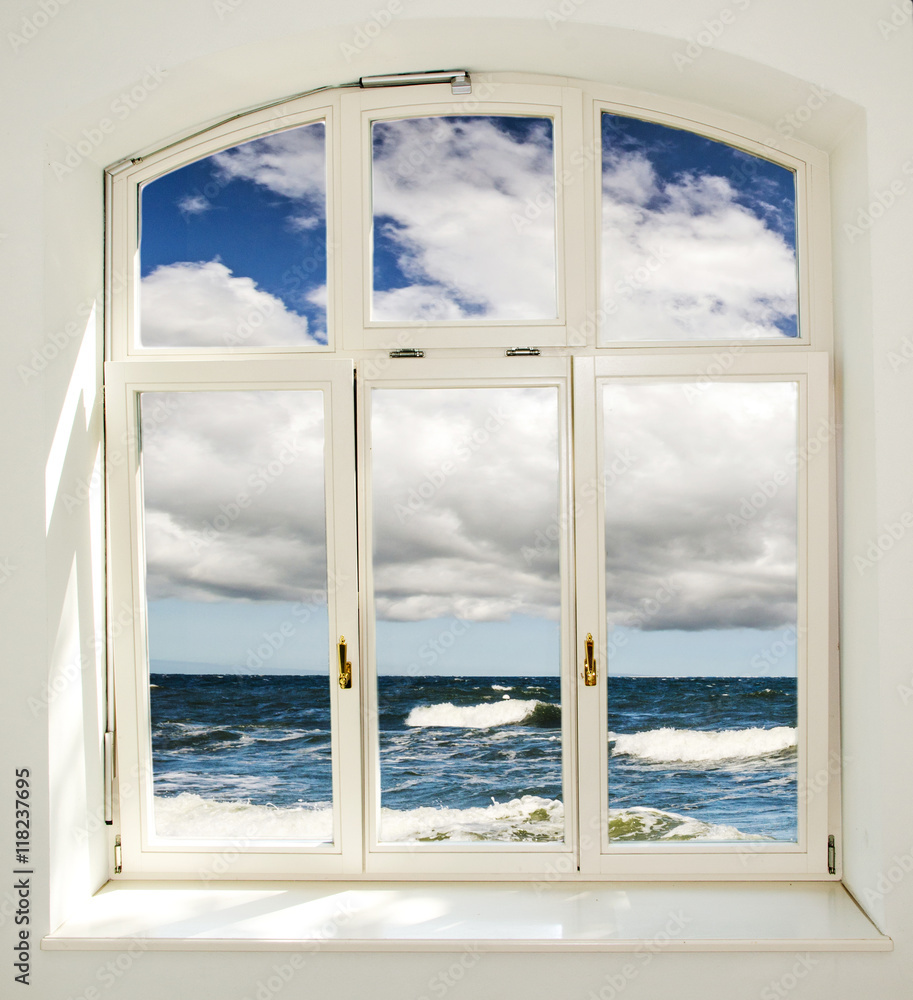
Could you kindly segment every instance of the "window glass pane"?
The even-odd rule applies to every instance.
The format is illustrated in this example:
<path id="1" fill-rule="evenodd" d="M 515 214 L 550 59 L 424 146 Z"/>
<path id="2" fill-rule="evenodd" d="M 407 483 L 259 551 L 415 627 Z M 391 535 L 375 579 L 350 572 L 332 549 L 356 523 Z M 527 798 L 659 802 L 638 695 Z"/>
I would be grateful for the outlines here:
<path id="1" fill-rule="evenodd" d="M 797 385 L 793 382 L 606 384 L 603 388 L 604 429 L 609 759 L 609 836 L 615 840 L 797 840 L 797 435 Z"/>
<path id="2" fill-rule="evenodd" d="M 162 837 L 333 840 L 332 786 L 324 469 L 323 393 L 313 391 L 147 392 L 140 397 L 151 715 L 156 831 Z"/>
<path id="3" fill-rule="evenodd" d="M 733 341 L 797 337 L 796 202 L 794 173 L 787 168 L 695 134 L 635 119 L 605 113 L 602 118 L 602 250 L 600 344 L 622 341 Z"/>
<path id="4" fill-rule="evenodd" d="M 184 166 L 144 185 L 141 195 L 141 345 L 148 347 L 223 347 L 302 346 L 326 343 L 327 260 L 325 124 L 317 122 L 248 142 Z"/>
<path id="5" fill-rule="evenodd" d="M 374 122 L 372 128 L 373 168 L 373 274 L 372 319 L 381 321 L 534 320 L 556 318 L 555 180 L 552 121 L 546 118 L 495 116 L 448 116 Z"/>
<path id="6" fill-rule="evenodd" d="M 371 414 L 375 600 L 381 787 L 380 839 L 384 841 L 559 841 L 564 839 L 560 689 L 560 576 L 558 551 L 546 531 L 559 524 L 558 394 L 556 388 L 478 388 L 374 389 Z"/>

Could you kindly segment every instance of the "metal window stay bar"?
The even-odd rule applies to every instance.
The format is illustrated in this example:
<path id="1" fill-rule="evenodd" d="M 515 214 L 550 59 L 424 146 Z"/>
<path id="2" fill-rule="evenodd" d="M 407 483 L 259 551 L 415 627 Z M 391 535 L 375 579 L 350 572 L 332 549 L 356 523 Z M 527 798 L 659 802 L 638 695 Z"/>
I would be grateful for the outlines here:
<path id="1" fill-rule="evenodd" d="M 107 168 L 107 173 L 114 174 L 127 167 L 141 163 L 149 156 L 161 153 L 240 118 L 276 107 L 298 99 L 333 90 L 346 89 L 372 89 L 384 87 L 450 83 L 452 95 L 472 94 L 471 79 L 468 70 L 448 70 L 420 72 L 363 77 L 356 81 L 340 84 L 323 86 L 291 95 L 236 113 L 144 154 L 127 157 Z"/>

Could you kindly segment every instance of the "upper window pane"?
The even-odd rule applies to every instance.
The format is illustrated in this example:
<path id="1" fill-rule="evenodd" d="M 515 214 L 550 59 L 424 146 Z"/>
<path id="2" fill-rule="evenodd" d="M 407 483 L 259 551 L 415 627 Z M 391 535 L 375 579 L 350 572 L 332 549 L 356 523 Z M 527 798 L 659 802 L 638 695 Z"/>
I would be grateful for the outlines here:
<path id="1" fill-rule="evenodd" d="M 787 168 L 694 133 L 606 113 L 602 118 L 602 244 L 600 345 L 621 341 L 734 341 L 798 337 L 795 173 Z"/>
<path id="2" fill-rule="evenodd" d="M 553 123 L 549 118 L 493 116 L 445 116 L 374 122 L 372 127 L 373 177 L 373 272 L 372 319 L 380 321 L 543 320 L 557 317 Z"/>
<path id="3" fill-rule="evenodd" d="M 240 145 L 182 167 L 144 186 L 141 198 L 141 344 L 146 347 L 195 348 L 310 346 L 327 343 L 327 268 L 325 123 L 317 122 Z"/>

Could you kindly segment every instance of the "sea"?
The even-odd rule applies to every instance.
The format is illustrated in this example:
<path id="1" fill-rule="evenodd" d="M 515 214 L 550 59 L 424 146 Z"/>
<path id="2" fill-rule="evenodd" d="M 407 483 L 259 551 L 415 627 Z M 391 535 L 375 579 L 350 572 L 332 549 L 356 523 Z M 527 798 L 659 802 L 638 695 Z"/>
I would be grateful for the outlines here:
<path id="1" fill-rule="evenodd" d="M 795 678 L 610 677 L 608 685 L 608 823 L 612 841 L 795 841 L 797 837 L 797 710 Z M 379 837 L 382 842 L 552 842 L 564 839 L 560 686 L 558 677 L 438 677 L 382 676 L 377 679 L 381 800 Z M 271 676 L 156 673 L 150 677 L 156 832 L 161 836 L 205 840 L 231 838 L 333 842 L 332 769 L 329 721 L 330 687 L 326 676 Z"/>

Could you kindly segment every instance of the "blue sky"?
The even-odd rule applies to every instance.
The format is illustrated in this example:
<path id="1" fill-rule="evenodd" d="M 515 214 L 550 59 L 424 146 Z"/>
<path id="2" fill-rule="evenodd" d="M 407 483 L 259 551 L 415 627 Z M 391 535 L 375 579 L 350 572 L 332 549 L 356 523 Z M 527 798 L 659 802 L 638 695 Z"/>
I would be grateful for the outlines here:
<path id="1" fill-rule="evenodd" d="M 493 398 L 415 392 L 388 425 L 389 458 L 379 463 L 375 509 L 379 666 L 382 671 L 529 674 L 556 672 L 559 647 L 557 549 L 531 546 L 557 519 L 557 419 L 552 394 L 505 390 L 509 415 L 465 462 L 459 451 L 501 405 Z M 787 488 L 738 530 L 725 520 L 765 477 L 779 470 L 796 429 L 792 410 L 771 408 L 749 390 L 725 400 L 711 389 L 695 401 L 627 399 L 611 447 L 638 446 L 640 459 L 613 489 L 607 517 L 610 635 L 630 637 L 612 658 L 616 673 L 756 674 L 751 659 L 787 636 L 795 621 L 795 501 Z M 295 459 L 213 543 L 207 528 L 304 418 L 281 392 L 187 402 L 180 415 L 145 429 L 152 660 L 238 669 L 309 670 L 327 658 L 326 614 L 296 615 L 295 608 L 316 606 L 326 581 L 318 497 L 323 467 Z M 700 137 L 637 120 L 604 117 L 603 290 L 615 307 L 605 336 L 648 340 L 703 335 L 710 339 L 795 335 L 794 182 L 790 171 Z M 551 123 L 547 119 L 451 117 L 375 124 L 375 316 L 388 319 L 547 318 L 555 311 L 554 166 Z M 325 130 L 320 122 L 248 143 L 187 166 L 145 186 L 142 206 L 143 342 L 217 347 L 232 343 L 314 345 L 326 341 Z M 681 578 L 678 594 L 641 628 L 629 624 L 641 603 L 671 577 Z M 403 503 L 449 463 L 443 486 L 403 518 Z M 768 666 L 769 673 L 794 673 L 794 660 L 787 653 Z M 264 657 L 257 653 L 284 624 L 281 647 Z M 431 662 L 432 643 L 446 635 L 459 638 Z M 659 262 L 642 281 L 635 276 L 650 259 Z M 665 480 L 648 470 L 662 456 Z"/>
<path id="2" fill-rule="evenodd" d="M 322 608 L 295 603 L 262 602 L 249 604 L 240 613 L 236 603 L 163 601 L 155 603 L 151 647 L 153 672 L 180 672 L 319 673 L 326 670 L 328 643 L 326 617 Z M 519 615 L 507 622 L 472 622 L 448 617 L 412 623 L 378 621 L 379 674 L 432 675 L 533 676 L 557 675 L 560 658 L 560 634 L 556 621 Z M 612 675 L 669 676 L 796 676 L 796 630 L 792 628 L 686 632 L 674 629 L 648 632 L 620 627 L 612 633 L 607 648 L 608 669 Z"/>
<path id="3" fill-rule="evenodd" d="M 787 168 L 704 136 L 652 122 L 605 113 L 602 120 L 602 139 L 604 151 L 610 154 L 632 153 L 641 155 L 650 161 L 658 177 L 666 184 L 681 180 L 684 175 L 698 176 L 711 175 L 726 179 L 733 188 L 733 200 L 764 220 L 795 252 L 795 175 Z M 649 208 L 661 207 L 664 199 L 658 193 Z"/>
<path id="4" fill-rule="evenodd" d="M 612 312 L 603 340 L 724 339 L 796 335 L 795 177 L 788 169 L 698 135 L 637 119 L 603 115 L 603 302 Z M 556 315 L 555 242 L 555 165 L 552 123 L 546 118 L 507 116 L 444 116 L 374 123 L 373 132 L 373 314 L 380 320 L 546 319 Z M 316 122 L 241 145 L 190 164 L 146 185 L 142 193 L 143 342 L 151 346 L 225 346 L 253 311 L 257 328 L 241 337 L 248 346 L 326 343 L 327 252 L 324 124 Z M 636 277 L 645 264 L 651 269 L 646 281 Z"/>
<path id="5" fill-rule="evenodd" d="M 143 343 L 155 346 L 223 346 L 252 310 L 262 314 L 262 321 L 248 340 L 249 345 L 326 343 L 325 290 L 327 275 L 325 124 L 314 123 L 238 146 L 182 167 L 146 185 L 142 190 L 141 267 L 143 282 Z M 202 298 L 208 311 L 222 319 L 222 334 L 207 335 L 188 302 Z M 185 306 L 177 316 L 169 313 L 162 300 L 166 298 Z"/>
<path id="6" fill-rule="evenodd" d="M 707 138 L 659 124 L 604 113 L 602 121 L 603 184 L 602 292 L 609 314 L 602 328 L 602 340 L 712 340 L 793 337 L 797 335 L 797 275 L 795 255 L 795 175 L 788 169 Z"/>

